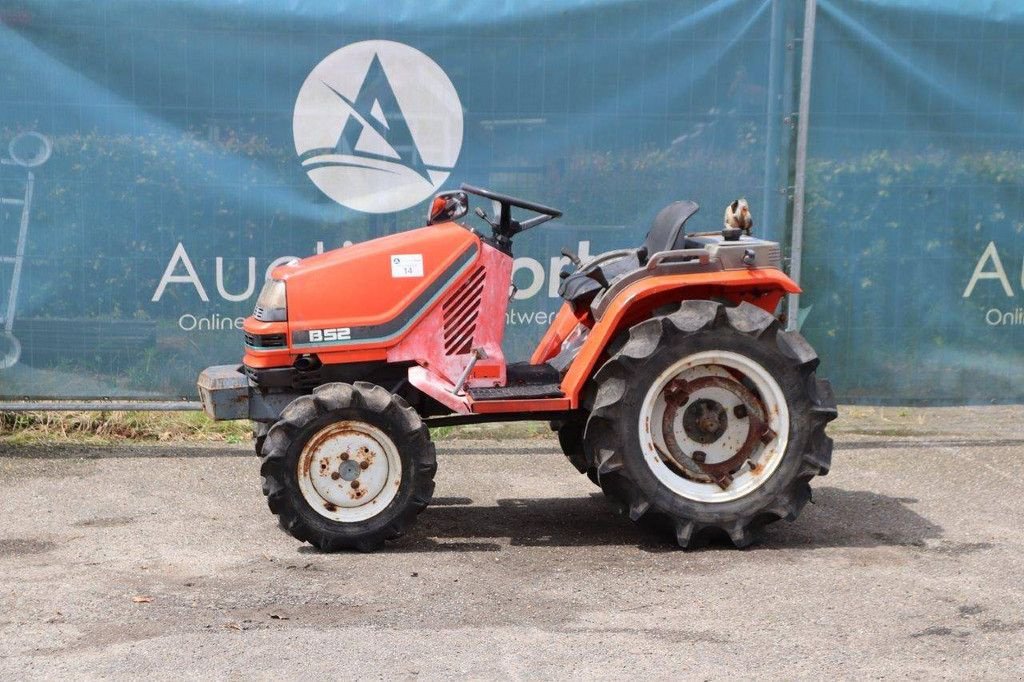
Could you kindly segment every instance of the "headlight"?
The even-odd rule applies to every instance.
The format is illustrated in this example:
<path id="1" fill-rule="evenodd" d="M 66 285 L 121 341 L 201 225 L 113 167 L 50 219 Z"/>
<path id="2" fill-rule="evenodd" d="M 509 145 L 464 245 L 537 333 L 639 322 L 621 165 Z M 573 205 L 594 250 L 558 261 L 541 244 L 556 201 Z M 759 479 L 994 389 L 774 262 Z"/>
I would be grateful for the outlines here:
<path id="1" fill-rule="evenodd" d="M 266 322 L 287 321 L 286 291 L 285 282 L 280 280 L 267 280 L 264 285 L 259 295 L 253 315 L 258 320 Z"/>

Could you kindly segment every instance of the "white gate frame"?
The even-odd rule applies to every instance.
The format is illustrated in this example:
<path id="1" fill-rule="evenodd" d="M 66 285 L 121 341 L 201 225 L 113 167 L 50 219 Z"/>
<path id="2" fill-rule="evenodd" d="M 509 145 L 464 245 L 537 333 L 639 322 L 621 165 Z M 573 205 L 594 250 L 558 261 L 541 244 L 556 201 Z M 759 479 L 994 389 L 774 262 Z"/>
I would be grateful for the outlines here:
<path id="1" fill-rule="evenodd" d="M 800 83 L 795 160 L 794 198 L 790 253 L 790 277 L 798 284 L 800 284 L 804 223 L 806 175 L 806 163 L 808 140 L 809 119 L 816 13 L 816 0 L 806 0 L 801 55 Z M 799 294 L 789 294 L 787 304 L 787 329 L 796 330 L 799 325 Z"/>

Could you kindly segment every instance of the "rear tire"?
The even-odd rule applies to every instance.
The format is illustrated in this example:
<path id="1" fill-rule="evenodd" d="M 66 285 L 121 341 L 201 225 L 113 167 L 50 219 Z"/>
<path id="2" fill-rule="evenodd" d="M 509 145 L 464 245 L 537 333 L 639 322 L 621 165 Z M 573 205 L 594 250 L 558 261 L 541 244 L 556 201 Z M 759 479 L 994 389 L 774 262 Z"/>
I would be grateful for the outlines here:
<path id="1" fill-rule="evenodd" d="M 316 388 L 311 395 L 298 397 L 286 408 L 266 436 L 261 467 L 264 494 L 281 527 L 292 536 L 327 552 L 343 549 L 372 550 L 403 534 L 433 497 L 436 454 L 427 429 L 416 412 L 402 398 L 377 385 L 357 381 L 353 384 L 333 383 Z"/>
<path id="2" fill-rule="evenodd" d="M 568 461 L 581 473 L 585 474 L 597 486 L 601 485 L 597 475 L 597 471 L 590 465 L 584 449 L 583 438 L 588 413 L 584 411 L 571 416 L 561 423 L 552 423 L 552 428 L 556 430 L 560 446 Z"/>
<path id="3" fill-rule="evenodd" d="M 814 375 L 819 357 L 798 333 L 782 331 L 776 318 L 748 302 L 729 309 L 713 301 L 686 301 L 675 312 L 646 320 L 629 329 L 626 341 L 595 374 L 596 393 L 582 442 L 589 467 L 595 470 L 605 494 L 625 504 L 633 521 L 669 522 L 681 547 L 716 530 L 726 533 L 737 547 L 752 543 L 763 526 L 781 518 L 793 521 L 810 496 L 809 480 L 828 472 L 833 445 L 824 428 L 837 414 L 830 384 Z"/>
<path id="4" fill-rule="evenodd" d="M 254 441 L 254 451 L 257 457 L 262 457 L 263 444 L 265 443 L 267 433 L 269 430 L 269 426 L 265 423 L 253 421 L 252 424 L 252 433 Z"/>
<path id="5" fill-rule="evenodd" d="M 571 464 L 581 473 L 585 473 L 587 469 L 587 463 L 583 447 L 583 434 L 586 423 L 586 413 L 572 414 L 563 421 L 551 422 L 551 428 L 556 431 L 559 444 L 564 454 Z"/>

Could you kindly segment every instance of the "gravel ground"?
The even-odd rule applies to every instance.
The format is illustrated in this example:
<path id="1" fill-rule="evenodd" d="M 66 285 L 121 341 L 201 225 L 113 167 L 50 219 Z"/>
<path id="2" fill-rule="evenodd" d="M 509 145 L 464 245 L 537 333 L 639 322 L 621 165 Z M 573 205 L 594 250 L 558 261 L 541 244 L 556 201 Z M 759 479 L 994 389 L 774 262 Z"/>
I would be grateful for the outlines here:
<path id="1" fill-rule="evenodd" d="M 0 678 L 107 677 L 495 678 L 638 677 L 667 678 L 1021 678 L 1024 667 L 1024 478 L 1018 473 L 1024 449 L 1024 407 L 847 412 L 835 430 L 837 443 L 832 474 L 816 481 L 814 501 L 796 522 L 775 524 L 759 545 L 742 552 L 719 545 L 684 552 L 619 515 L 562 458 L 553 439 L 441 442 L 436 500 L 408 535 L 377 554 L 322 555 L 279 532 L 259 493 L 258 463 L 246 446 L 0 447 L 0 514 Z"/>

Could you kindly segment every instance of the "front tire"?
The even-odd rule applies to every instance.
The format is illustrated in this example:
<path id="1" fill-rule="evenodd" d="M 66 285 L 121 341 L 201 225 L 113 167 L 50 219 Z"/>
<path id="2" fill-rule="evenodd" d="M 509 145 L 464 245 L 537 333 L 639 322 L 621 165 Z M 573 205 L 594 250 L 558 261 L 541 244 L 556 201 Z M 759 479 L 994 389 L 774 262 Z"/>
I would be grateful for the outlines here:
<path id="1" fill-rule="evenodd" d="M 606 494 L 627 506 L 632 520 L 669 521 L 682 548 L 714 529 L 725 532 L 737 547 L 752 543 L 763 526 L 781 518 L 793 520 L 810 497 L 810 479 L 828 472 L 833 444 L 824 427 L 837 414 L 829 382 L 816 378 L 817 355 L 798 333 L 782 331 L 776 318 L 748 302 L 729 308 L 713 301 L 686 301 L 676 311 L 649 319 L 630 328 L 625 344 L 597 371 L 594 405 L 584 433 L 584 451 Z"/>
<path id="2" fill-rule="evenodd" d="M 291 402 L 268 432 L 262 450 L 263 490 L 272 513 L 278 516 L 281 527 L 292 536 L 327 552 L 343 549 L 372 550 L 403 534 L 433 497 L 436 454 L 427 429 L 416 412 L 403 399 L 381 387 L 363 382 L 327 384 Z"/>

